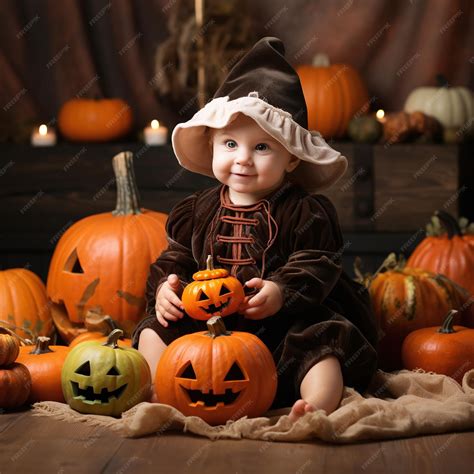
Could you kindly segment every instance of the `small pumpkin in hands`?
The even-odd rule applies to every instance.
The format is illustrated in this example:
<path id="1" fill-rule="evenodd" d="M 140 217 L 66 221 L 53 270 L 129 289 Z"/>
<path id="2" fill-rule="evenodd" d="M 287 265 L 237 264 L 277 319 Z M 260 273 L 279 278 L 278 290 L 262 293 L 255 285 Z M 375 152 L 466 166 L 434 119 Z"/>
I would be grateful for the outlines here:
<path id="1" fill-rule="evenodd" d="M 16 359 L 19 353 L 20 344 L 18 339 L 12 331 L 4 327 L 0 326 L 0 366 L 4 366 L 13 363 Z"/>
<path id="2" fill-rule="evenodd" d="M 64 364 L 61 377 L 63 393 L 67 403 L 75 410 L 84 413 L 113 416 L 117 417 L 140 402 L 148 400 L 151 393 L 151 373 L 147 362 L 140 352 L 132 348 L 120 347 L 117 340 L 123 335 L 123 330 L 117 329 L 109 334 L 107 341 L 103 344 L 97 341 L 83 342 L 72 349 L 68 355 Z"/>
<path id="3" fill-rule="evenodd" d="M 207 268 L 193 274 L 193 282 L 187 285 L 184 289 L 182 295 L 182 301 L 186 312 L 190 317 L 200 320 L 207 320 L 213 316 L 217 315 L 222 317 L 227 316 L 236 312 L 245 298 L 243 286 L 237 278 L 230 276 L 228 271 L 222 268 L 216 269 L 213 266 L 212 256 L 208 255 L 206 263 Z"/>
<path id="4" fill-rule="evenodd" d="M 405 338 L 402 347 L 402 358 L 404 368 L 411 370 L 418 368 L 429 371 L 450 376 L 461 384 L 465 373 L 474 368 L 474 330 L 461 326 L 453 326 L 453 318 L 456 314 L 457 310 L 450 310 L 447 315 L 441 327 L 437 326 L 420 329 L 412 332 Z"/>
<path id="5" fill-rule="evenodd" d="M 172 342 L 165 350 L 161 357 L 156 370 L 155 389 L 159 402 L 173 406 L 188 416 L 198 416 L 211 425 L 222 424 L 231 419 L 237 419 L 243 416 L 255 417 L 263 414 L 269 409 L 275 397 L 277 384 L 277 373 L 271 353 L 260 339 L 251 333 L 226 331 L 223 318 L 216 316 L 207 321 L 208 331 L 185 335 Z"/>
<path id="6" fill-rule="evenodd" d="M 31 375 L 32 385 L 29 401 L 32 403 L 42 401 L 51 401 L 64 402 L 64 399 L 61 386 L 61 371 L 66 357 L 70 350 L 67 346 L 49 345 L 50 341 L 49 337 L 39 336 L 36 341 L 36 346 L 24 346 L 20 347 L 20 353 L 16 361 L 21 363 L 27 367 Z"/>
<path id="7" fill-rule="evenodd" d="M 27 368 L 22 364 L 16 362 L 5 368 L 0 368 L 0 408 L 8 409 L 18 408 L 27 402 L 31 389 L 31 377 Z"/>

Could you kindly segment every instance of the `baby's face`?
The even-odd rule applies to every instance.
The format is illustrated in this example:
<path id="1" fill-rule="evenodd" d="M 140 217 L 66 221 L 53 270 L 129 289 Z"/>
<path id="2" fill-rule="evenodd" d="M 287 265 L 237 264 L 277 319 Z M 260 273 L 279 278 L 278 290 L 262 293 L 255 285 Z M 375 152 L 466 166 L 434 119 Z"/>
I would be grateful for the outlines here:
<path id="1" fill-rule="evenodd" d="M 254 120 L 242 114 L 238 114 L 237 118 L 225 128 L 221 129 L 211 130 L 212 136 L 213 161 L 212 166 L 214 175 L 222 183 L 227 184 L 232 192 L 233 197 L 239 199 L 243 205 L 245 200 L 250 203 L 262 198 L 280 185 L 284 179 L 285 171 L 291 172 L 298 164 L 299 160 L 288 152 L 285 147 L 259 127 Z"/>

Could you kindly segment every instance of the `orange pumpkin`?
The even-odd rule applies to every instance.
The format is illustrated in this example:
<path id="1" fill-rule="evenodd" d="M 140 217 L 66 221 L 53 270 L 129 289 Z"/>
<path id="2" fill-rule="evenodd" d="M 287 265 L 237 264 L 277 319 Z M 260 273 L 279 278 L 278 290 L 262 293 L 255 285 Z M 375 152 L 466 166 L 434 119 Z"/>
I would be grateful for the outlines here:
<path id="1" fill-rule="evenodd" d="M 187 416 L 199 416 L 208 423 L 213 425 L 222 424 L 231 419 L 237 419 L 243 416 L 256 417 L 266 412 L 271 405 L 276 394 L 277 380 L 276 368 L 271 353 L 259 338 L 249 333 L 227 331 L 222 318 L 216 315 L 207 321 L 208 332 L 199 332 L 178 338 L 167 347 L 160 358 L 156 371 L 155 390 L 159 402 L 172 405 Z"/>
<path id="2" fill-rule="evenodd" d="M 59 128 L 63 136 L 68 139 L 73 141 L 92 142 L 103 142 L 116 139 L 124 136 L 130 132 L 133 121 L 133 115 L 130 106 L 124 101 L 120 99 L 101 99 L 97 100 L 89 99 L 71 99 L 63 104 L 58 115 L 58 122 Z"/>
<path id="3" fill-rule="evenodd" d="M 4 366 L 13 363 L 16 359 L 19 353 L 19 349 L 20 345 L 19 340 L 14 334 L 13 332 L 6 328 L 0 326 L 0 366 Z"/>
<path id="4" fill-rule="evenodd" d="M 404 262 L 397 262 L 394 254 L 391 254 L 382 265 L 385 272 L 376 274 L 368 283 L 373 308 L 379 327 L 379 367 L 388 371 L 400 369 L 402 365 L 401 356 L 401 347 L 405 337 L 414 330 L 435 325 L 441 323 L 446 313 L 453 308 L 462 310 L 459 316 L 469 319 L 473 317 L 474 311 L 474 305 L 468 304 L 469 298 L 468 292 L 444 276 L 416 268 L 404 267 Z"/>
<path id="5" fill-rule="evenodd" d="M 54 328 L 51 314 L 50 305 L 47 298 L 45 286 L 39 277 L 31 271 L 24 268 L 17 268 L 0 271 L 0 322 L 7 325 L 19 335 L 24 337 L 33 338 L 39 335 L 46 336 L 50 336 Z"/>
<path id="6" fill-rule="evenodd" d="M 49 346 L 50 337 L 37 337 L 36 346 L 24 346 L 20 347 L 20 353 L 16 361 L 26 366 L 31 374 L 32 383 L 31 392 L 29 400 L 31 403 L 48 400 L 61 402 L 65 401 L 62 391 L 61 382 L 61 372 L 64 361 L 69 352 L 68 346 Z"/>
<path id="7" fill-rule="evenodd" d="M 128 336 L 145 313 L 145 286 L 150 266 L 167 246 L 166 231 L 165 226 L 168 215 L 139 207 L 138 195 L 133 172 L 133 155 L 129 152 L 123 152 L 114 157 L 113 162 L 117 186 L 117 207 L 113 212 L 94 215 L 84 218 L 73 225 L 63 234 L 56 247 L 50 265 L 47 283 L 48 295 L 54 303 L 51 308 L 56 326 L 64 340 L 70 342 L 83 331 L 83 324 L 87 310 L 94 309 L 113 318 Z"/>
<path id="8" fill-rule="evenodd" d="M 330 64 L 327 56 L 323 54 L 315 55 L 312 65 L 301 65 L 296 69 L 300 79 L 308 111 L 308 129 L 317 130 L 326 138 L 340 137 L 345 135 L 350 121 L 355 114 L 367 111 L 369 107 L 369 98 L 368 91 L 360 75 L 352 66 L 345 64 Z"/>
<path id="9" fill-rule="evenodd" d="M 28 399 L 31 388 L 31 377 L 28 369 L 23 365 L 16 362 L 6 368 L 0 368 L 0 408 L 5 409 L 16 408 L 22 406 Z"/>
<path id="10" fill-rule="evenodd" d="M 212 256 L 209 255 L 206 262 L 206 269 L 193 274 L 193 282 L 189 284 L 183 289 L 182 300 L 186 312 L 191 318 L 202 320 L 206 320 L 213 316 L 219 315 L 223 317 L 236 312 L 245 297 L 242 285 L 239 280 L 232 276 L 229 276 L 229 272 L 225 269 L 215 269 L 213 266 Z"/>
<path id="11" fill-rule="evenodd" d="M 450 376 L 461 384 L 465 373 L 474 368 L 474 330 L 461 326 L 453 326 L 453 318 L 456 314 L 457 310 L 450 310 L 441 327 L 437 326 L 417 330 L 410 333 L 405 339 L 402 346 L 402 354 L 403 366 L 407 369 L 412 370 L 417 368 Z"/>
<path id="12" fill-rule="evenodd" d="M 463 235 L 460 227 L 457 221 L 447 212 L 440 210 L 435 212 L 435 216 L 438 217 L 440 223 L 447 232 L 437 236 L 437 229 L 433 229 L 435 235 L 429 235 L 417 246 L 408 260 L 407 264 L 414 267 L 417 267 L 445 275 L 469 291 L 474 295 L 474 235 L 468 234 Z"/>
<path id="13" fill-rule="evenodd" d="M 108 340 L 108 336 L 114 329 L 119 329 L 116 324 L 110 316 L 104 317 L 104 322 L 106 322 L 106 326 L 103 331 L 87 331 L 77 336 L 69 345 L 70 349 L 76 346 L 82 342 L 91 341 L 103 342 L 104 343 Z M 125 338 L 116 340 L 119 347 L 131 347 L 131 339 Z"/>

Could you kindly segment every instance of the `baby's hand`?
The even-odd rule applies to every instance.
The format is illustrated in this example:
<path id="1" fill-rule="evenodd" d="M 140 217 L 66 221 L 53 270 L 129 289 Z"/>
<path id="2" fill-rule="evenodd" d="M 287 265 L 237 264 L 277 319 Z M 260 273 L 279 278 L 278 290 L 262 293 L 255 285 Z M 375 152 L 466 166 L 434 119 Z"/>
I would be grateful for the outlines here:
<path id="1" fill-rule="evenodd" d="M 283 296 L 279 285 L 271 281 L 255 277 L 245 283 L 245 287 L 253 287 L 260 290 L 256 295 L 249 297 L 245 297 L 244 301 L 239 308 L 237 312 L 244 315 L 245 318 L 257 320 L 265 318 L 273 315 L 279 311 L 283 305 Z"/>
<path id="2" fill-rule="evenodd" d="M 176 321 L 184 316 L 184 312 L 179 310 L 178 308 L 185 309 L 177 294 L 182 286 L 177 275 L 175 274 L 170 274 L 167 280 L 162 284 L 157 293 L 155 307 L 157 319 L 164 327 L 168 327 L 168 323 L 166 320 Z"/>

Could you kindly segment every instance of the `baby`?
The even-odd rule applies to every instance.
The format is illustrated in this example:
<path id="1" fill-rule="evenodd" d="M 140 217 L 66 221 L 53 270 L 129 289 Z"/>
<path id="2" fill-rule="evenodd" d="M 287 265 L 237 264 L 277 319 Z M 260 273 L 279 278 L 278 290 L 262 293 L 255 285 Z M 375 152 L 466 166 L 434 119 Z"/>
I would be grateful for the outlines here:
<path id="1" fill-rule="evenodd" d="M 292 406 L 288 417 L 295 421 L 309 411 L 324 410 L 328 415 L 339 406 L 345 384 L 364 390 L 376 368 L 376 328 L 367 292 L 344 273 L 340 261 L 343 244 L 335 209 L 326 197 L 311 193 L 334 182 L 345 172 L 347 162 L 318 135 L 306 130 L 306 108 L 298 78 L 283 56 L 283 46 L 277 38 L 263 38 L 236 65 L 213 99 L 187 123 L 177 125 L 173 133 L 173 145 L 179 161 L 186 168 L 215 178 L 222 184 L 211 189 L 199 191 L 176 205 L 170 213 L 167 224 L 169 246 L 151 267 L 146 292 L 148 317 L 140 322 L 133 334 L 133 342 L 149 363 L 153 376 L 162 353 L 170 342 L 184 334 L 205 330 L 205 322 L 191 319 L 185 314 L 180 295 L 194 272 L 204 268 L 207 254 L 213 255 L 215 267 L 225 267 L 255 294 L 246 297 L 237 312 L 225 319 L 227 329 L 252 332 L 262 339 L 272 353 L 277 368 L 278 388 L 273 407 Z M 266 73 L 274 82 L 264 101 L 259 95 L 259 86 L 264 83 Z M 262 70 L 256 70 L 254 64 L 261 64 Z"/>

